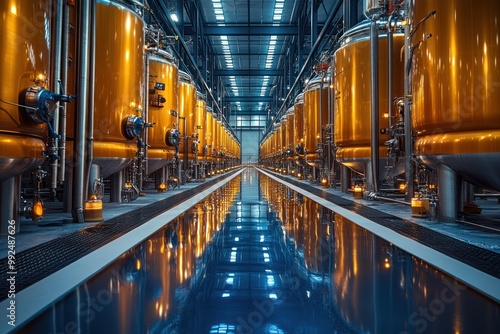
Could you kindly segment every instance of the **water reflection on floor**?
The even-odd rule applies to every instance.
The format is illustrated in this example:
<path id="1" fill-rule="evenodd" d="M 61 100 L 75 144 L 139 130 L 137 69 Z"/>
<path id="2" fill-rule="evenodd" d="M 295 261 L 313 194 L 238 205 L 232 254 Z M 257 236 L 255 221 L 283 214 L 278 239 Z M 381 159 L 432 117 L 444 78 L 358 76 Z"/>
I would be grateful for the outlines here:
<path id="1" fill-rule="evenodd" d="M 82 333 L 114 332 L 119 333 L 405 333 L 494 333 L 500 325 L 500 306 L 354 224 L 265 176 L 258 176 L 254 169 L 247 169 L 240 176 L 171 222 L 139 246 L 133 248 L 107 269 L 51 308 L 25 328 L 26 332 L 47 333 L 71 333 L 78 329 Z"/>

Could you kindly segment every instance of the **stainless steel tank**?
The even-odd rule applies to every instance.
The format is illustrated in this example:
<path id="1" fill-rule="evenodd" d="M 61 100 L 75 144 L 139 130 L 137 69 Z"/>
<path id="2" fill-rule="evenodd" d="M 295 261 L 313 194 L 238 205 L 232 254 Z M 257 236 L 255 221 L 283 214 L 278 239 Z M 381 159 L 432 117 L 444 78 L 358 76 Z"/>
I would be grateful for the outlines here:
<path id="1" fill-rule="evenodd" d="M 94 163 L 102 166 L 102 173 L 104 177 L 110 176 L 124 168 L 135 158 L 137 149 L 137 142 L 134 131 L 141 121 L 145 90 L 144 76 L 145 70 L 144 31 L 144 23 L 141 17 L 133 10 L 114 2 L 98 0 L 96 8 L 96 40 L 95 59 L 94 133 L 94 144 L 93 149 Z"/>
<path id="2" fill-rule="evenodd" d="M 337 147 L 336 156 L 337 160 L 360 174 L 365 174 L 367 165 L 371 159 L 371 111 L 372 107 L 371 96 L 371 73 L 369 23 L 365 21 L 354 27 L 343 36 L 340 47 L 334 54 L 333 67 L 333 81 L 335 101 L 334 106 L 334 139 Z M 384 144 L 390 137 L 386 134 L 381 134 L 380 129 L 388 129 L 388 118 L 384 117 L 384 113 L 388 108 L 388 89 L 388 67 L 387 62 L 388 54 L 387 37 L 386 33 L 379 32 L 378 62 L 379 84 L 378 90 L 379 112 L 379 140 L 378 144 L 380 160 L 380 166 L 385 165 L 387 158 L 387 148 Z M 392 97 L 404 96 L 404 63 L 400 56 L 400 52 L 404 42 L 403 34 L 395 33 L 393 37 L 393 67 L 392 71 L 393 89 Z M 380 179 L 385 178 L 386 170 L 379 168 Z"/>
<path id="3" fill-rule="evenodd" d="M 179 71 L 178 92 L 178 104 L 180 123 L 180 131 L 183 138 L 180 147 L 181 155 L 187 154 L 187 158 L 189 160 L 194 160 L 194 153 L 191 146 L 192 142 L 192 137 L 195 120 L 194 118 L 196 110 L 196 88 L 190 75 L 183 71 Z M 186 157 L 182 156 L 182 160 L 186 159 Z M 187 149 L 185 146 L 187 143 Z"/>
<path id="4" fill-rule="evenodd" d="M 197 151 L 198 149 L 198 157 L 201 161 L 204 157 L 203 148 L 206 144 L 207 112 L 207 107 L 205 99 L 201 93 L 197 93 L 195 121 L 193 128 L 193 133 L 197 136 L 199 141 Z"/>
<path id="5" fill-rule="evenodd" d="M 51 50 L 51 20 L 53 13 L 48 1 L 0 1 L 0 13 L 2 18 L 0 24 L 0 45 L 2 46 L 0 72 L 3 83 L 0 87 L 0 182 L 30 170 L 44 163 L 45 139 L 48 125 L 32 120 L 24 108 L 18 106 L 15 104 L 25 104 L 24 92 L 31 86 L 43 87 L 47 89 L 49 85 Z"/>
<path id="6" fill-rule="evenodd" d="M 328 101 L 329 85 L 324 77 L 319 76 L 310 80 L 304 91 L 304 115 L 305 119 L 304 123 L 306 158 L 307 163 L 312 166 L 317 166 L 319 158 L 317 152 L 319 145 L 324 143 L 323 132 L 324 128 L 328 123 L 329 103 Z"/>
<path id="7" fill-rule="evenodd" d="M 167 165 L 174 158 L 175 150 L 175 141 L 178 140 L 178 113 L 177 109 L 178 81 L 178 68 L 172 55 L 164 51 L 158 50 L 148 57 L 149 74 L 148 117 L 148 122 L 155 123 L 152 128 L 148 128 L 148 142 L 150 146 L 147 151 L 148 172 L 151 173 Z"/>
<path id="8" fill-rule="evenodd" d="M 499 38 L 500 2 L 493 0 L 474 2 L 453 0 L 445 1 L 410 1 L 410 28 L 415 30 L 411 45 L 421 44 L 414 51 L 411 75 L 412 107 L 412 122 L 416 134 L 415 153 L 424 163 L 436 169 L 439 164 L 444 164 L 473 183 L 479 184 L 483 187 L 500 191 L 500 89 L 500 42 Z M 436 11 L 435 15 L 418 24 L 432 11 Z"/>

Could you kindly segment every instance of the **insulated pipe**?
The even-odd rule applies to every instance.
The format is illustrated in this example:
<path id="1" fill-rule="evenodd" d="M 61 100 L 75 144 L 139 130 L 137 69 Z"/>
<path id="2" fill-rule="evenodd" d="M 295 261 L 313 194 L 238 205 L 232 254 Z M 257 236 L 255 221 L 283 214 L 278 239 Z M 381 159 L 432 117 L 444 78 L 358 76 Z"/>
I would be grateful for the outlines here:
<path id="1" fill-rule="evenodd" d="M 372 190 L 374 192 L 378 192 L 379 174 L 379 104 L 378 73 L 378 32 L 376 22 L 376 17 L 374 17 L 371 22 L 370 29 L 370 48 L 371 70 L 371 148 Z"/>
<path id="2" fill-rule="evenodd" d="M 73 221 L 80 223 L 84 222 L 84 203 L 86 196 L 86 161 L 87 149 L 86 144 L 87 116 L 89 88 L 88 85 L 90 44 L 89 43 L 91 33 L 90 28 L 90 5 L 91 1 L 79 1 L 80 19 L 80 23 L 79 27 L 80 31 L 79 56 L 81 66 L 78 77 L 78 96 L 79 96 L 76 115 L 76 120 L 73 163 L 74 167 L 73 180 L 74 186 L 72 211 Z"/>
<path id="3" fill-rule="evenodd" d="M 457 195 L 459 191 L 457 184 L 457 175 L 452 169 L 442 163 L 437 166 L 438 180 L 438 220 L 441 222 L 455 222 L 457 215 L 457 201 L 458 203 Z"/>

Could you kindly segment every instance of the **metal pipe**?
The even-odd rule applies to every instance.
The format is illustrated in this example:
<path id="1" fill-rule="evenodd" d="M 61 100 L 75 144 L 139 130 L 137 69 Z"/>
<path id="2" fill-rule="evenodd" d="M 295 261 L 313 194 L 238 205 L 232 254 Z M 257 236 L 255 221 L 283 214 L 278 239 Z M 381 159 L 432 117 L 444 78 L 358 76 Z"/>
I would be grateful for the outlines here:
<path id="1" fill-rule="evenodd" d="M 410 74 L 411 76 L 410 65 L 410 59 L 411 39 L 409 27 L 409 23 L 404 26 L 405 43 L 404 48 L 405 62 L 404 66 L 405 70 L 404 97 L 404 126 L 405 148 L 405 177 L 407 184 L 405 191 L 405 200 L 410 202 L 414 195 L 414 174 L 412 160 L 412 141 L 411 108 L 410 102 L 411 96 Z M 406 0 L 405 7 L 407 9 L 410 1 Z"/>
<path id="2" fill-rule="evenodd" d="M 78 89 L 78 103 L 76 115 L 76 127 L 74 147 L 74 155 L 73 159 L 74 167 L 73 179 L 74 187 L 72 213 L 74 222 L 84 223 L 83 207 L 86 196 L 86 185 L 85 178 L 87 149 L 86 144 L 87 116 L 88 103 L 87 99 L 88 95 L 89 55 L 90 51 L 90 1 L 79 1 L 80 19 L 79 31 L 80 29 L 79 57 L 80 69 L 78 79 L 79 86 Z"/>
<path id="3" fill-rule="evenodd" d="M 387 26 L 387 33 L 388 55 L 388 126 L 390 130 L 392 128 L 393 114 L 392 115 L 393 107 L 393 76 L 393 30 L 391 26 L 393 17 L 391 13 L 388 19 Z"/>
<path id="4" fill-rule="evenodd" d="M 60 113 L 59 132 L 61 136 L 59 144 L 59 160 L 60 160 L 58 172 L 58 178 L 59 182 L 63 183 L 65 179 L 66 163 L 66 144 L 67 122 L 67 113 L 66 104 L 62 104 L 60 107 Z M 61 85 L 67 89 L 68 65 L 67 67 L 68 62 L 69 48 L 68 49 L 69 41 L 69 6 L 66 4 L 64 4 L 63 11 L 63 27 L 62 25 L 63 33 L 62 35 L 64 40 L 62 44 L 61 55 L 62 60 L 61 73 Z"/>
<path id="5" fill-rule="evenodd" d="M 372 173 L 372 191 L 378 192 L 379 182 L 379 107 L 379 90 L 378 83 L 379 79 L 378 62 L 378 31 L 376 21 L 377 17 L 373 17 L 370 26 L 370 43 L 371 77 L 371 157 L 372 165 L 371 163 Z"/>
<path id="6" fill-rule="evenodd" d="M 12 225 L 16 234 L 19 232 L 20 224 L 20 217 L 19 213 L 20 205 L 20 193 L 21 175 L 17 175 L 6 180 L 0 183 L 0 235 L 8 235 Z"/>
<path id="7" fill-rule="evenodd" d="M 62 42 L 63 12 L 64 1 L 58 0 L 56 5 L 55 26 L 54 51 L 54 66 L 52 80 L 52 92 L 58 92 L 58 81 L 61 75 L 61 69 L 64 58 L 62 58 Z M 59 162 L 55 158 L 51 161 L 49 166 L 51 175 L 50 180 L 50 189 L 55 193 L 55 189 L 57 188 L 58 174 L 58 166 Z M 53 119 L 53 129 L 57 134 L 59 127 L 59 106 L 54 110 Z M 58 153 L 58 138 L 53 138 L 50 141 L 50 145 L 54 152 Z M 63 91 L 58 93 L 63 94 Z"/>
<path id="8" fill-rule="evenodd" d="M 457 176 L 455 172 L 450 168 L 444 164 L 440 163 L 437 168 L 438 176 L 438 220 L 442 222 L 455 222 L 457 215 L 457 195 L 459 190 L 457 186 Z"/>
<path id="9" fill-rule="evenodd" d="M 94 110 L 95 104 L 94 100 L 95 90 L 95 74 L 96 70 L 95 68 L 96 30 L 96 1 L 90 1 L 90 13 L 91 17 L 90 26 L 90 40 L 89 63 L 89 78 L 88 101 L 88 125 L 87 132 L 88 136 L 87 141 L 87 149 L 88 173 L 90 173 L 90 167 L 93 161 L 94 123 L 95 118 L 94 115 Z"/>

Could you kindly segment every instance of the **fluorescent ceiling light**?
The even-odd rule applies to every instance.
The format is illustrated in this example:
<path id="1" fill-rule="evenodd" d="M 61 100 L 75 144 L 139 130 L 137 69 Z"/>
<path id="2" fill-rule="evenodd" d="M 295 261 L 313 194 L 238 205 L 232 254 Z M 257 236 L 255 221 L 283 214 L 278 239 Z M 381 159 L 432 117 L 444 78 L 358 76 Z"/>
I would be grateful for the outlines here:
<path id="1" fill-rule="evenodd" d="M 281 15 L 274 15 L 273 17 L 273 21 L 274 20 L 278 21 L 281 20 Z"/>
<path id="2" fill-rule="evenodd" d="M 216 20 L 219 21 L 224 21 L 225 17 L 224 19 L 224 15 L 216 15 Z"/>
<path id="3" fill-rule="evenodd" d="M 169 16 L 171 16 L 171 18 L 174 22 L 178 22 L 179 21 L 177 16 L 176 13 L 173 13 Z"/>

